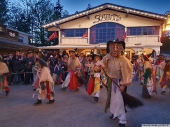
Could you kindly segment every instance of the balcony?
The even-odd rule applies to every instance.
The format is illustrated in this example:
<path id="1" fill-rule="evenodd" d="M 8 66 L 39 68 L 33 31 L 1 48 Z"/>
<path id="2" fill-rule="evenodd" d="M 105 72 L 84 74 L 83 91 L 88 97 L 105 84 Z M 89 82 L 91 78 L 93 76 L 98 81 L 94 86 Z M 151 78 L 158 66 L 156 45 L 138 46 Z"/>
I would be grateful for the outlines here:
<path id="1" fill-rule="evenodd" d="M 88 45 L 88 38 L 72 37 L 69 37 L 65 38 L 67 37 L 62 37 L 61 40 L 60 44 L 65 45 Z"/>
<path id="2" fill-rule="evenodd" d="M 158 35 L 141 35 L 139 36 L 127 36 L 126 41 L 125 39 L 126 44 L 135 44 L 150 45 L 158 45 L 156 44 L 161 45 L 160 41 L 158 40 L 160 40 Z"/>

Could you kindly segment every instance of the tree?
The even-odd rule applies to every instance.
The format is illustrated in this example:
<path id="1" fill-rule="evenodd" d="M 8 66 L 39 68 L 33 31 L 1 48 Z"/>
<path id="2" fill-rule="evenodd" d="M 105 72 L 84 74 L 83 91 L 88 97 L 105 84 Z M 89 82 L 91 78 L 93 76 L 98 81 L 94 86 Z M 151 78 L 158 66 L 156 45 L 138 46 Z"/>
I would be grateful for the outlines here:
<path id="1" fill-rule="evenodd" d="M 6 24 L 9 18 L 8 13 L 9 12 L 8 7 L 8 1 L 6 0 L 0 0 L 0 23 L 2 24 Z"/>

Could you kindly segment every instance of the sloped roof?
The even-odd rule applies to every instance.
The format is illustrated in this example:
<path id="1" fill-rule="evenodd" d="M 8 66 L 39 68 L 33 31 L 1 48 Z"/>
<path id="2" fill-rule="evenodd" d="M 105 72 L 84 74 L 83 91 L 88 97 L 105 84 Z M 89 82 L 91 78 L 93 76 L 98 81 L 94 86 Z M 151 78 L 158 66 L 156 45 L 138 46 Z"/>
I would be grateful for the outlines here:
<path id="1" fill-rule="evenodd" d="M 61 19 L 50 22 L 43 25 L 42 26 L 42 27 L 47 28 L 54 26 L 58 24 L 59 24 L 72 20 L 88 15 L 89 15 L 96 12 L 107 9 L 111 9 L 126 13 L 131 14 L 137 15 L 145 17 L 152 18 L 160 20 L 164 20 L 167 19 L 167 16 L 162 14 L 155 13 L 143 10 L 141 10 L 133 8 L 123 6 L 110 3 L 104 3 L 104 4 L 97 6 L 87 10 L 84 10 L 78 13 L 70 15 L 67 17 L 61 18 Z"/>

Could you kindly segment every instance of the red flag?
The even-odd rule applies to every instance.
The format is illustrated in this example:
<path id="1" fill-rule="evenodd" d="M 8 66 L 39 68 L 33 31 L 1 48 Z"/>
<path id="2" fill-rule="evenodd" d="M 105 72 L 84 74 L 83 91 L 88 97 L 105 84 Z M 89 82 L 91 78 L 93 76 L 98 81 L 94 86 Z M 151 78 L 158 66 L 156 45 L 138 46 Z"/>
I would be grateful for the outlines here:
<path id="1" fill-rule="evenodd" d="M 55 31 L 48 39 L 48 41 L 50 41 L 58 37 L 58 35 Z"/>
<path id="2" fill-rule="evenodd" d="M 127 36 L 127 31 L 126 31 L 122 39 L 124 42 Z"/>
<path id="3" fill-rule="evenodd" d="M 82 38 L 88 37 L 88 32 L 87 31 L 83 34 Z"/>

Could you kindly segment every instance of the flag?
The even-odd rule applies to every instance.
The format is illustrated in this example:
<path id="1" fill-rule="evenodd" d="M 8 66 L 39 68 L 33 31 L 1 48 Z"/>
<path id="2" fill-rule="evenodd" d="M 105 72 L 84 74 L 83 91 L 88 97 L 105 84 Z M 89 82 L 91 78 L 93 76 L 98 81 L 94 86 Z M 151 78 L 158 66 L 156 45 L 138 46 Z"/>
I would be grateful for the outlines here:
<path id="1" fill-rule="evenodd" d="M 88 32 L 87 31 L 83 34 L 82 38 L 88 37 Z"/>
<path id="2" fill-rule="evenodd" d="M 58 35 L 55 31 L 48 39 L 48 41 L 50 41 L 58 37 Z"/>
<path id="3" fill-rule="evenodd" d="M 122 39 L 124 42 L 127 36 L 127 31 L 126 31 Z"/>

